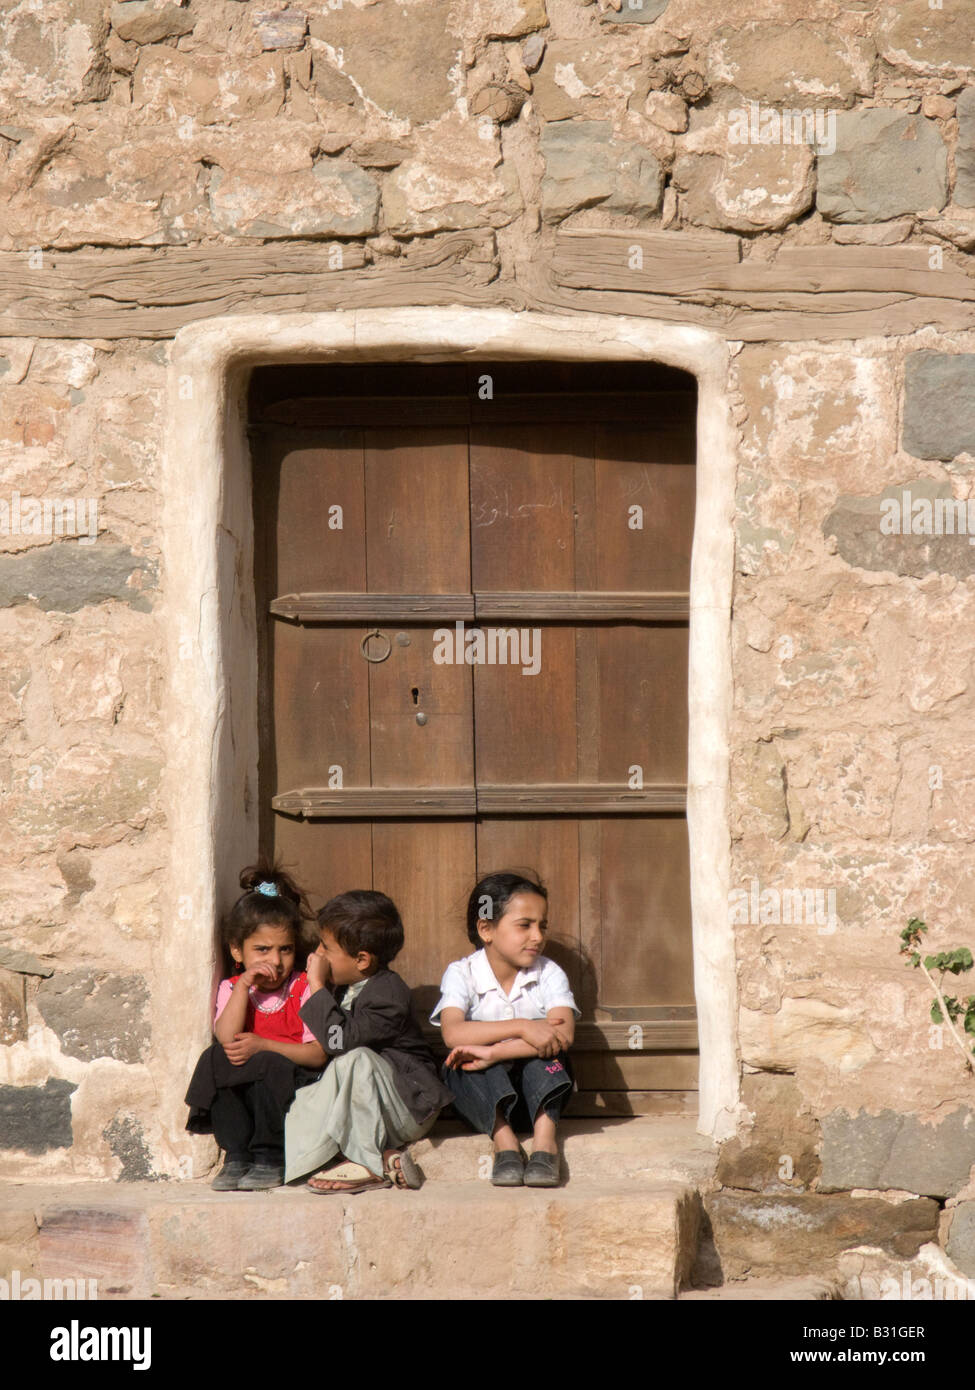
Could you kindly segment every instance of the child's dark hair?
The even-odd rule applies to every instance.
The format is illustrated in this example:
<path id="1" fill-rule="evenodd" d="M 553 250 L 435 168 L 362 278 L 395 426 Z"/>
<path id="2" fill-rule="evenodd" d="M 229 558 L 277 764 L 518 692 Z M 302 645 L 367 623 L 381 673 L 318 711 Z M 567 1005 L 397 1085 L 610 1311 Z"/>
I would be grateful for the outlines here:
<path id="1" fill-rule="evenodd" d="M 329 929 L 344 952 L 352 957 L 363 951 L 375 956 L 380 966 L 386 966 L 402 949 L 404 942 L 404 929 L 400 914 L 394 902 L 384 893 L 368 890 L 352 890 L 332 898 L 318 911 L 317 918 L 319 927 Z"/>
<path id="2" fill-rule="evenodd" d="M 524 873 L 513 871 L 500 871 L 486 876 L 476 884 L 469 898 L 467 908 L 467 934 L 473 946 L 480 947 L 484 944 L 478 930 L 478 921 L 483 920 L 497 922 L 503 915 L 512 897 L 521 892 L 536 893 L 548 902 L 547 890 L 541 882 Z"/>
<path id="3" fill-rule="evenodd" d="M 263 926 L 278 926 L 291 929 L 295 936 L 296 947 L 300 950 L 307 947 L 302 931 L 303 920 L 312 915 L 304 894 L 292 877 L 275 864 L 260 860 L 242 871 L 239 880 L 243 892 L 228 913 L 223 924 L 223 941 L 226 946 L 240 948 L 244 941 Z"/>

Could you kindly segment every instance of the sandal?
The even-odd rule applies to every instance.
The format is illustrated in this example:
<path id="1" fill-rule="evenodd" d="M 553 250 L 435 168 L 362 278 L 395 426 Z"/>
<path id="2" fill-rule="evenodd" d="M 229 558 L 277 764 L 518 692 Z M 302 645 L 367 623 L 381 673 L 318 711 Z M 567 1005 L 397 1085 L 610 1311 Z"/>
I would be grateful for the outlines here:
<path id="1" fill-rule="evenodd" d="M 491 1177 L 492 1185 L 502 1187 L 522 1186 L 524 1182 L 524 1165 L 521 1150 L 502 1150 L 495 1153 Z"/>
<path id="2" fill-rule="evenodd" d="M 393 1185 L 389 1178 L 377 1176 L 362 1165 L 346 1160 L 309 1179 L 306 1185 L 311 1192 L 319 1195 L 354 1194 L 377 1187 L 388 1187 Z M 324 1182 L 336 1182 L 337 1186 L 322 1186 Z"/>
<path id="3" fill-rule="evenodd" d="M 422 1181 L 422 1175 L 407 1149 L 394 1149 L 383 1151 L 384 1174 L 396 1187 L 415 1190 L 420 1188 Z"/>
<path id="4" fill-rule="evenodd" d="M 558 1187 L 560 1179 L 560 1165 L 558 1153 L 552 1153 L 544 1151 L 537 1151 L 532 1153 L 525 1170 L 524 1179 L 525 1185 L 531 1187 Z"/>

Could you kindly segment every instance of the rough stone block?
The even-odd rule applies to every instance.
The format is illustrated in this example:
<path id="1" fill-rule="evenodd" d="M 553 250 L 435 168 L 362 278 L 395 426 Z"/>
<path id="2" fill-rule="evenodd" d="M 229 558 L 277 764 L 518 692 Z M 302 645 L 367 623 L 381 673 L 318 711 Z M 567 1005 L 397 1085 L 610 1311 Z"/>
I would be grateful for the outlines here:
<path id="1" fill-rule="evenodd" d="M 951 1223 L 946 1248 L 946 1252 L 950 1259 L 968 1276 L 975 1276 L 975 1201 L 961 1202 L 952 1212 Z"/>
<path id="2" fill-rule="evenodd" d="M 96 1280 L 98 1296 L 145 1298 L 153 1291 L 148 1251 L 148 1221 L 145 1212 L 99 1206 L 74 1207 L 67 1204 L 44 1208 L 39 1236 L 39 1274 L 46 1278 Z"/>
<path id="3" fill-rule="evenodd" d="M 956 106 L 958 125 L 958 139 L 955 152 L 956 182 L 953 198 L 954 203 L 964 207 L 975 207 L 975 86 L 968 86 L 958 96 Z"/>
<path id="4" fill-rule="evenodd" d="M 427 131 L 417 132 L 416 153 L 404 160 L 386 179 L 383 189 L 384 229 L 391 232 L 425 233 L 435 231 L 506 225 L 521 211 L 522 204 L 516 174 L 510 161 L 502 163 L 497 135 L 483 140 L 475 122 L 455 115 Z"/>
<path id="5" fill-rule="evenodd" d="M 850 105 L 857 94 L 869 93 L 876 52 L 872 40 L 856 38 L 832 31 L 824 24 L 800 23 L 785 25 L 762 22 L 719 31 L 715 38 L 714 69 L 745 97 L 764 103 L 822 106 Z"/>
<path id="6" fill-rule="evenodd" d="M 162 45 L 146 48 L 141 55 L 133 77 L 132 103 L 165 124 L 186 115 L 201 125 L 249 118 L 270 120 L 278 114 L 285 99 L 284 56 L 275 52 L 265 53 L 251 59 L 228 62 L 225 54 L 201 55 Z"/>
<path id="7" fill-rule="evenodd" d="M 105 49 L 109 28 L 102 0 L 66 0 L 55 16 L 46 14 L 43 7 L 21 7 L 18 14 L 6 5 L 3 22 L 3 61 L 0 65 L 0 104 L 15 107 L 21 104 L 39 109 L 65 101 L 76 102 L 105 100 L 110 91 L 111 69 Z"/>
<path id="8" fill-rule="evenodd" d="M 808 1058 L 813 1057 L 844 1072 L 859 1068 L 876 1055 L 876 1049 L 864 1025 L 851 1010 L 837 1007 L 817 999 L 785 997 L 776 1013 L 766 1013 L 744 1008 L 739 1011 L 739 1037 L 742 1059 L 749 1065 L 763 1070 L 794 1071 Z"/>
<path id="9" fill-rule="evenodd" d="M 2 947 L 0 951 L 0 967 L 12 972 L 18 972 L 23 975 L 31 975 L 46 978 L 53 974 L 53 967 L 46 965 L 31 953 Z"/>
<path id="10" fill-rule="evenodd" d="M 931 458 L 949 461 L 962 452 L 975 454 L 975 354 L 950 354 L 922 351 L 911 354 L 906 361 L 903 425 L 903 449 L 919 458 Z"/>
<path id="11" fill-rule="evenodd" d="M 167 4 L 160 7 L 152 0 L 125 0 L 113 5 L 111 11 L 111 23 L 113 29 L 120 39 L 142 45 L 156 43 L 167 38 L 178 37 L 192 32 L 197 21 L 192 12 L 175 4 Z"/>
<path id="12" fill-rule="evenodd" d="M 680 206 L 685 217 L 693 223 L 714 228 L 750 232 L 781 229 L 811 207 L 815 192 L 815 165 L 811 148 L 807 145 L 743 145 L 729 149 L 723 156 L 685 154 L 676 160 L 673 172 L 673 183 L 681 193 Z"/>
<path id="13" fill-rule="evenodd" d="M 742 1101 L 754 1115 L 753 1123 L 742 1135 L 725 1143 L 720 1152 L 716 1176 L 722 1186 L 762 1192 L 795 1190 L 808 1187 L 819 1174 L 820 1164 L 815 1150 L 821 1135 L 814 1115 L 800 1113 L 803 1098 L 793 1077 L 784 1075 L 746 1074 L 742 1082 Z"/>
<path id="14" fill-rule="evenodd" d="M 922 1244 L 936 1238 L 939 1216 L 939 1205 L 928 1197 L 894 1203 L 880 1199 L 806 1194 L 741 1196 L 735 1193 L 721 1192 L 708 1195 L 704 1200 L 725 1279 L 739 1277 L 750 1270 L 788 1272 L 831 1263 L 843 1251 L 865 1243 L 904 1257 L 915 1255 Z"/>
<path id="15" fill-rule="evenodd" d="M 117 1180 L 126 1182 L 157 1181 L 158 1175 L 154 1169 L 150 1152 L 146 1144 L 142 1126 L 131 1114 L 116 1115 L 103 1131 L 102 1136 L 108 1144 L 113 1154 L 122 1164 Z"/>
<path id="16" fill-rule="evenodd" d="M 214 221 L 219 230 L 230 235 L 280 239 L 301 236 L 327 237 L 331 236 L 352 237 L 369 235 L 377 229 L 379 190 L 375 180 L 356 166 L 323 158 L 309 170 L 277 175 L 247 169 L 228 171 L 214 169 L 209 186 L 209 202 Z"/>
<path id="17" fill-rule="evenodd" d="M 264 50 L 300 48 L 304 42 L 308 24 L 308 16 L 303 12 L 292 8 L 276 12 L 260 11 L 255 13 L 253 19 L 255 29 Z"/>
<path id="18" fill-rule="evenodd" d="M 891 109 L 875 108 L 836 114 L 836 151 L 819 159 L 817 207 L 825 219 L 842 223 L 874 223 L 932 208 L 941 209 L 947 201 L 947 151 L 936 124 L 916 115 L 907 115 Z"/>
<path id="19" fill-rule="evenodd" d="M 485 38 L 514 38 L 524 36 L 545 26 L 548 22 L 544 0 L 469 0 L 462 9 L 464 32 L 474 33 Z"/>
<path id="20" fill-rule="evenodd" d="M 968 1182 L 975 1159 L 975 1112 L 964 1106 L 937 1124 L 923 1124 L 916 1116 L 883 1109 L 876 1117 L 862 1110 L 853 1115 L 838 1110 L 822 1117 L 822 1174 L 819 1186 L 822 1192 L 832 1192 L 856 1188 L 915 1192 L 942 1199 L 957 1194 Z"/>
<path id="21" fill-rule="evenodd" d="M 541 146 L 546 166 L 541 193 L 543 217 L 554 222 L 581 208 L 597 205 L 606 211 L 641 216 L 652 214 L 659 207 L 663 178 L 659 162 L 650 152 L 635 142 L 613 140 L 610 122 L 598 121 L 564 121 L 547 125 L 542 133 Z"/>
<path id="22" fill-rule="evenodd" d="M 26 1041 L 28 1035 L 26 1005 L 25 979 L 23 975 L 0 968 L 0 1046 L 5 1046 L 22 1041 Z"/>
<path id="23" fill-rule="evenodd" d="M 44 1087 L 28 1086 L 0 1086 L 0 1134 L 4 1148 L 38 1154 L 52 1149 L 71 1147 L 72 1131 L 70 1097 L 78 1087 L 67 1081 L 49 1077 Z"/>
<path id="24" fill-rule="evenodd" d="M 114 843 L 136 828 L 144 827 L 153 807 L 162 769 L 161 760 L 130 752 L 112 752 L 104 747 L 77 743 L 65 752 L 32 765 L 35 770 L 27 777 L 18 774 L 16 787 L 7 797 L 7 823 L 17 833 L 33 840 L 35 851 L 56 849 L 62 832 L 96 838 L 99 844 Z"/>
<path id="25" fill-rule="evenodd" d="M 636 23 L 643 24 L 653 24 L 667 9 L 670 0 L 622 0 L 620 10 L 607 9 L 601 16 L 605 22 L 620 24 Z"/>
<path id="26" fill-rule="evenodd" d="M 951 484 L 920 478 L 898 486 L 886 488 L 878 495 L 867 498 L 841 494 L 822 526 L 824 537 L 835 537 L 838 555 L 849 564 L 865 570 L 886 571 L 918 578 L 933 572 L 949 574 L 962 580 L 975 573 L 975 548 L 969 544 L 968 533 L 944 534 L 910 531 L 916 517 L 918 526 L 925 524 L 920 508 L 927 503 L 934 526 L 935 504 L 940 503 L 945 511 L 952 498 Z M 967 504 L 963 502 L 965 521 L 967 527 Z"/>
<path id="27" fill-rule="evenodd" d="M 366 96 L 386 113 L 424 125 L 447 112 L 453 102 L 449 73 L 456 63 L 461 43 L 446 27 L 447 6 L 430 0 L 407 7 L 399 4 L 383 3 L 362 8 L 347 3 L 335 9 L 329 8 L 310 19 L 309 35 L 344 54 L 343 72 L 356 82 Z"/>
<path id="28" fill-rule="evenodd" d="M 143 1060 L 149 1041 L 147 1012 L 148 992 L 144 977 L 136 975 L 123 976 L 85 970 L 60 972 L 40 985 L 38 1004 L 45 1022 L 60 1038 L 63 1051 L 69 1055 L 88 1061 L 96 1057 L 108 1057 L 131 1063 Z"/>
<path id="29" fill-rule="evenodd" d="M 929 0 L 899 0 L 896 5 L 880 7 L 876 29 L 877 46 L 882 57 L 893 66 L 928 75 L 972 69 L 975 64 L 975 10 L 969 0 L 943 0 L 936 6 Z"/>
<path id="30" fill-rule="evenodd" d="M 350 78 L 333 65 L 322 55 L 316 52 L 314 56 L 311 78 L 311 86 L 323 100 L 340 103 L 351 106 L 355 105 L 358 95 L 355 85 Z"/>
<path id="31" fill-rule="evenodd" d="M 149 558 L 137 556 L 126 547 L 118 545 L 81 546 L 74 540 L 63 541 L 14 555 L 0 555 L 0 607 L 31 602 L 44 611 L 72 613 L 88 605 L 117 599 L 142 612 L 151 610 L 151 590 L 155 587 L 156 567 Z"/>

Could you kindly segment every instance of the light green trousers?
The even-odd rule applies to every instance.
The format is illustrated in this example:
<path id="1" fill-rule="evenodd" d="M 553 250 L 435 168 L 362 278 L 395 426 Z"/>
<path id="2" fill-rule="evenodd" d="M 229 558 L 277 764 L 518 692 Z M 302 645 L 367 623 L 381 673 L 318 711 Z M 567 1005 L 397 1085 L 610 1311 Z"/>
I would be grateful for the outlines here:
<path id="1" fill-rule="evenodd" d="M 423 1137 L 433 1125 L 436 1116 L 419 1126 L 396 1090 L 392 1066 L 382 1056 L 367 1048 L 358 1048 L 332 1059 L 319 1080 L 298 1090 L 285 1121 L 285 1178 L 288 1182 L 315 1171 L 339 1154 L 379 1176 L 383 1173 L 382 1151 L 387 1148 L 397 1147 Z"/>

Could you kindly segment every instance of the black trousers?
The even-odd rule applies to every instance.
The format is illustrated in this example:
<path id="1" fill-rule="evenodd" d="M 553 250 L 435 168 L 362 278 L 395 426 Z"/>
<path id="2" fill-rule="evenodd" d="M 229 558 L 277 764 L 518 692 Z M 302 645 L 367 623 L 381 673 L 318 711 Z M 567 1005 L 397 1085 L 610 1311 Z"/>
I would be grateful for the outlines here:
<path id="1" fill-rule="evenodd" d="M 212 1133 L 230 1160 L 278 1165 L 284 1162 L 284 1118 L 298 1088 L 319 1079 L 321 1072 L 300 1066 L 275 1052 L 257 1052 L 240 1067 L 230 1063 L 221 1044 L 215 1043 L 202 1054 L 185 1097 L 191 1111 L 186 1127 L 192 1133 Z"/>

